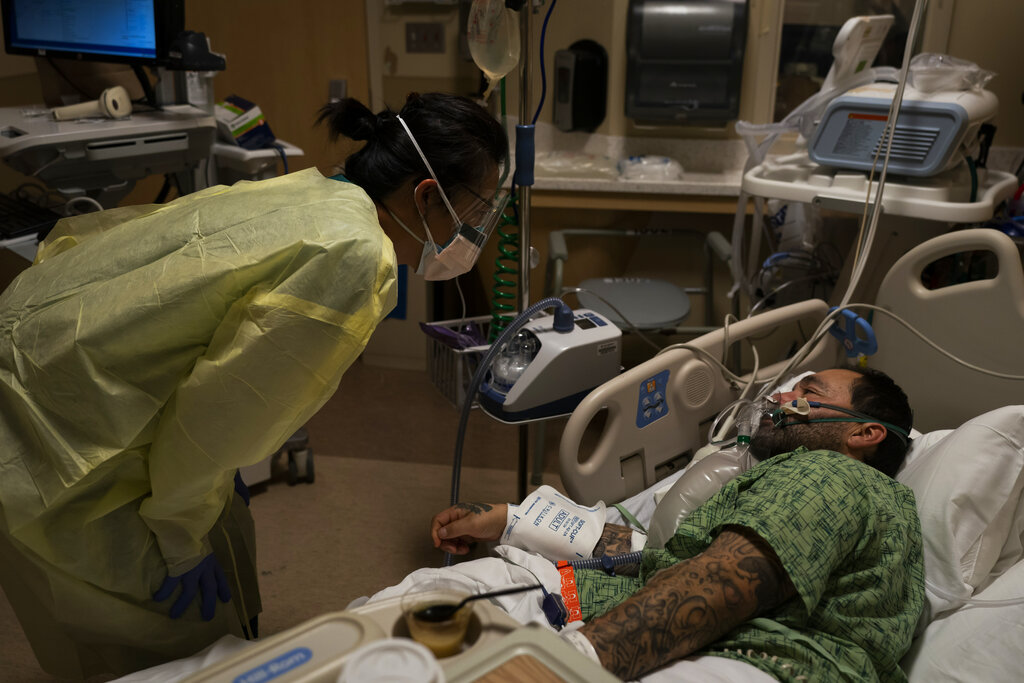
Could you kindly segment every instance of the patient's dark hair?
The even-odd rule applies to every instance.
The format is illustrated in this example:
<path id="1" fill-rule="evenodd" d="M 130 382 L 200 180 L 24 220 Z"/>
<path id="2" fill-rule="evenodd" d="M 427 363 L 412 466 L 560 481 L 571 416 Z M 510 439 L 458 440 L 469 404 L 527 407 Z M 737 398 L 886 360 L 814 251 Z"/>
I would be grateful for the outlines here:
<path id="1" fill-rule="evenodd" d="M 411 93 L 399 113 L 387 108 L 377 115 L 355 98 L 343 98 L 320 109 L 317 123 L 328 122 L 332 141 L 342 136 L 367 143 L 344 162 L 344 175 L 363 189 L 374 201 L 382 201 L 411 177 L 416 183 L 431 176 L 397 117 L 401 116 L 412 132 L 446 192 L 451 193 L 459 186 L 477 187 L 493 165 L 501 165 L 507 156 L 507 137 L 501 124 L 482 107 L 466 97 L 441 93 Z"/>
<path id="2" fill-rule="evenodd" d="M 897 426 L 909 433 L 913 420 L 913 414 L 907 397 L 903 390 L 885 373 L 871 368 L 849 367 L 848 369 L 860 375 L 851 388 L 851 404 L 854 409 L 871 417 Z M 905 459 L 910 439 L 903 440 L 890 429 L 886 438 L 878 445 L 874 454 L 864 461 L 892 478 L 896 473 Z"/>

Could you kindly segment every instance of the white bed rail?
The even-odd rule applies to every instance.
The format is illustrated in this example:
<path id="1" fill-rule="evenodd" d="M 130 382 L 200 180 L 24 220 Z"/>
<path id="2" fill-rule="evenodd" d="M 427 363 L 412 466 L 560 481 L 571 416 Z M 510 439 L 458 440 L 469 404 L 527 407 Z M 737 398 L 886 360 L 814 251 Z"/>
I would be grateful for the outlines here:
<path id="1" fill-rule="evenodd" d="M 1017 245 L 1005 234 L 989 227 L 951 232 L 927 241 L 910 250 L 895 263 L 881 283 L 876 305 L 893 312 L 941 347 L 974 365 L 1011 375 L 1024 376 L 1024 273 Z M 995 408 L 1024 402 L 1024 381 L 998 378 L 963 367 L 934 349 L 888 315 L 876 311 L 872 324 L 879 342 L 879 352 L 868 359 L 870 365 L 887 373 L 906 391 L 915 414 L 915 428 L 922 432 L 955 427 L 970 418 Z M 994 255 L 999 268 L 994 278 L 952 284 L 936 289 L 928 289 L 921 280 L 925 268 L 940 258 L 967 251 L 988 251 Z"/>
<path id="2" fill-rule="evenodd" d="M 570 497 L 583 504 L 620 501 L 648 487 L 684 466 L 704 442 L 700 427 L 736 399 L 740 393 L 716 366 L 690 349 L 672 348 L 606 382 L 588 395 L 573 412 L 564 429 L 559 452 L 561 479 Z M 809 300 L 760 314 L 729 325 L 727 341 L 724 328 L 708 333 L 689 343 L 720 359 L 724 357 L 725 345 L 764 334 L 781 325 L 809 321 L 816 326 L 828 312 L 828 305 L 822 300 Z M 828 334 L 801 365 L 801 369 L 822 369 L 835 365 L 840 345 Z M 605 422 L 592 452 L 583 443 L 588 426 L 603 415 Z M 784 368 L 784 360 L 760 370 L 758 376 L 766 379 Z"/>

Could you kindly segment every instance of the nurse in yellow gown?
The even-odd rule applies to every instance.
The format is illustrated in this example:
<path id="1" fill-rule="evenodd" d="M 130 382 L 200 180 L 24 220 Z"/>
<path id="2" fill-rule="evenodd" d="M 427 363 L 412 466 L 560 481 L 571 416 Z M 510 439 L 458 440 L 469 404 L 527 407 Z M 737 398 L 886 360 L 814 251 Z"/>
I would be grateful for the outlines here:
<path id="1" fill-rule="evenodd" d="M 396 300 L 396 266 L 407 263 L 430 279 L 445 279 L 471 268 L 490 222 L 502 208 L 492 201 L 508 145 L 502 127 L 478 105 L 453 95 L 411 95 L 400 111 L 374 114 L 356 100 L 345 99 L 322 110 L 332 134 L 367 142 L 345 162 L 344 175 L 327 179 L 313 168 L 270 180 L 212 187 L 163 205 L 125 207 L 61 220 L 40 247 L 36 261 L 0 295 L 0 581 L 45 671 L 63 678 L 125 673 L 195 653 L 226 633 L 245 636 L 259 609 L 251 515 L 232 485 L 238 468 L 256 463 L 273 453 L 322 406 Z M 167 578 L 173 587 L 199 576 L 196 599 L 153 600 Z M 185 610 L 178 619 L 169 617 L 174 605 Z"/>

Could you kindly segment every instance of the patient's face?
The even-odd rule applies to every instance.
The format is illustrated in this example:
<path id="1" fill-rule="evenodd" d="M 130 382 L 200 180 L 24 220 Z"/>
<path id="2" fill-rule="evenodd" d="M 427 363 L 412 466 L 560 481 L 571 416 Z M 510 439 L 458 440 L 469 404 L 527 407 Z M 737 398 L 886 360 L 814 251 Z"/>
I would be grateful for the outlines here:
<path id="1" fill-rule="evenodd" d="M 759 461 L 784 453 L 790 452 L 801 446 L 814 450 L 830 450 L 845 453 L 845 435 L 849 425 L 845 423 L 805 423 L 809 418 L 842 417 L 840 413 L 824 408 L 812 408 L 808 416 L 787 416 L 785 427 L 776 427 L 769 417 L 764 417 L 751 441 L 751 454 Z M 817 401 L 851 409 L 852 384 L 860 377 L 856 372 L 840 369 L 831 369 L 803 378 L 791 391 L 773 396 L 781 403 L 802 397 L 810 401 Z"/>

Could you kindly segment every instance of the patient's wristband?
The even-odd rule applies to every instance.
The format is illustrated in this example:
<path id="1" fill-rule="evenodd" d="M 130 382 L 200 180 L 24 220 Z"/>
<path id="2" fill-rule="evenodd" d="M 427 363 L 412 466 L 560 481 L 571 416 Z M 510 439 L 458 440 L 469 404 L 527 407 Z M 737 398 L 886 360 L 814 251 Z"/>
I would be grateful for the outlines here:
<path id="1" fill-rule="evenodd" d="M 602 534 L 607 513 L 603 501 L 592 507 L 581 506 L 546 484 L 530 494 L 518 505 L 508 505 L 506 526 L 501 538 L 501 543 L 538 553 L 551 560 L 590 558 Z"/>
<path id="2" fill-rule="evenodd" d="M 557 567 L 560 577 L 560 593 L 564 605 L 567 611 L 566 622 L 567 625 L 576 622 L 582 623 L 582 612 L 575 580 L 575 575 L 574 568 L 567 562 L 563 560 L 557 563 Z"/>

